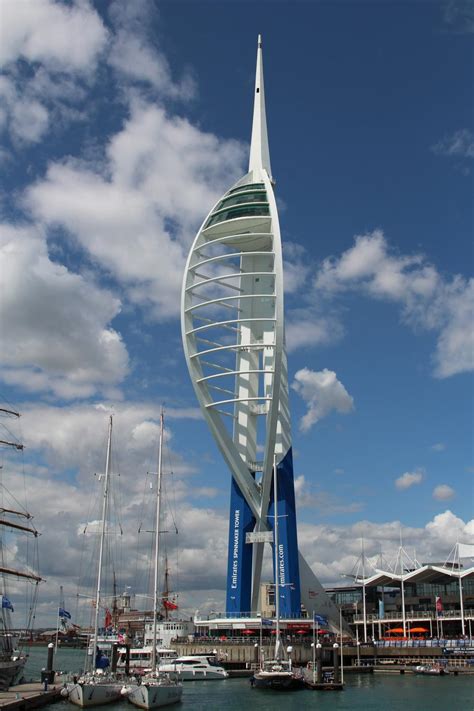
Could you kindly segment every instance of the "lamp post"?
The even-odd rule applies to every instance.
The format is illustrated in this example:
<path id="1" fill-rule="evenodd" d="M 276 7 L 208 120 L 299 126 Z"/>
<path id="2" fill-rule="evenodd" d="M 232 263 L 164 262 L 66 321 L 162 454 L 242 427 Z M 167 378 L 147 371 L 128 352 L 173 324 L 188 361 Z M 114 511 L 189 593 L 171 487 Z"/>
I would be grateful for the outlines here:
<path id="1" fill-rule="evenodd" d="M 356 643 L 357 651 L 357 665 L 359 668 L 360 664 L 360 642 L 358 639 Z"/>

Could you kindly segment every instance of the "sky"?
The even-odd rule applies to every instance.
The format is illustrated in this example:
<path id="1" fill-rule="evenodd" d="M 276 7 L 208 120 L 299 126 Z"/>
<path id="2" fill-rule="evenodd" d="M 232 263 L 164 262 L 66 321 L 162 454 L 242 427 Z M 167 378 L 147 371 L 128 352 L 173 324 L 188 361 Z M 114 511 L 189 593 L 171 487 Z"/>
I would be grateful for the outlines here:
<path id="1" fill-rule="evenodd" d="M 200 413 L 183 357 L 179 318 L 180 289 L 186 256 L 201 222 L 222 193 L 247 171 L 257 38 L 262 33 L 269 140 L 284 249 L 286 323 L 300 548 L 323 584 L 340 586 L 357 561 L 363 538 L 367 556 L 394 557 L 401 542 L 419 562 L 445 561 L 456 542 L 474 542 L 472 429 L 473 421 L 473 65 L 474 15 L 471 4 L 460 2 L 202 2 L 3 0 L 0 4 L 0 161 L 2 176 L 0 191 L 0 400 L 22 412 L 20 423 L 2 418 L 2 431 L 25 442 L 24 453 L 0 450 L 4 499 L 25 500 L 39 532 L 41 584 L 37 623 L 54 626 L 60 585 L 70 606 L 90 570 L 109 415 L 114 414 L 113 459 L 116 488 L 119 585 L 130 588 L 137 608 L 144 605 L 150 542 L 150 472 L 156 471 L 159 408 L 164 404 L 166 424 L 166 540 L 171 579 L 183 613 L 224 608 L 230 476 Z M 10 555 L 20 559 L 25 545 L 11 540 Z"/>

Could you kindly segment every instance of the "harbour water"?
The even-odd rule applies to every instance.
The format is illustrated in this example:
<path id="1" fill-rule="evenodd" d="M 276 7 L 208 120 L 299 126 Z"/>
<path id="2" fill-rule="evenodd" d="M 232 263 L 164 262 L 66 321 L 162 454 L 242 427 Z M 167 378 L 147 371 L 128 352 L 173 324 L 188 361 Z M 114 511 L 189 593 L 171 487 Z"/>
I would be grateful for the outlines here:
<path id="1" fill-rule="evenodd" d="M 287 693 L 252 690 L 248 679 L 229 679 L 218 681 L 185 682 L 182 704 L 176 708 L 188 708 L 194 711 L 241 711 L 255 709 L 262 711 L 299 711 L 313 708 L 324 711 L 425 711 L 436 709 L 449 709 L 453 711 L 471 711 L 474 707 L 474 676 L 454 676 L 434 677 L 392 674 L 372 674 L 354 675 L 345 676 L 346 688 L 341 692 L 322 692 L 305 690 Z M 84 664 L 85 650 L 60 649 L 55 659 L 55 670 L 78 671 Z M 47 647 L 32 647 L 24 677 L 38 680 L 47 658 Z M 66 701 L 62 701 L 45 708 L 49 711 L 64 711 L 74 707 Z M 122 711 L 133 707 L 124 702 L 106 707 L 112 711 Z"/>

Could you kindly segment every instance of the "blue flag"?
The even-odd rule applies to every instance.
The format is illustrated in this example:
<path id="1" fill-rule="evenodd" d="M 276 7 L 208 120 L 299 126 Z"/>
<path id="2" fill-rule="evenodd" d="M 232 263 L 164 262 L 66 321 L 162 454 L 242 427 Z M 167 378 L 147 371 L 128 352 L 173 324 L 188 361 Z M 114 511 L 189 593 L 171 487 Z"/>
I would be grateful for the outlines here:
<path id="1" fill-rule="evenodd" d="M 314 615 L 314 619 L 319 625 L 323 626 L 327 626 L 328 625 L 328 621 L 327 618 L 321 615 L 317 614 Z"/>
<path id="2" fill-rule="evenodd" d="M 2 598 L 2 608 L 4 609 L 8 609 L 14 612 L 14 610 L 13 606 L 11 602 L 7 596 L 3 595 Z"/>
<path id="3" fill-rule="evenodd" d="M 71 619 L 71 614 L 63 608 L 59 608 L 59 612 L 58 613 L 60 618 L 64 618 Z"/>

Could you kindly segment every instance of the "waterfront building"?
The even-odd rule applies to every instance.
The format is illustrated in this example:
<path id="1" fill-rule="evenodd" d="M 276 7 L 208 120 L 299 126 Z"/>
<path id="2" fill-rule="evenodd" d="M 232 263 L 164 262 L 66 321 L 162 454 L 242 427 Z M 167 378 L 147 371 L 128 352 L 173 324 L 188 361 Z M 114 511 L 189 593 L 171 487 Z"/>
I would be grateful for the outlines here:
<path id="1" fill-rule="evenodd" d="M 337 625 L 338 612 L 298 550 L 284 319 L 282 250 L 274 181 L 271 168 L 266 118 L 261 37 L 258 41 L 252 132 L 248 172 L 227 191 L 208 213 L 192 245 L 185 270 L 182 295 L 182 337 L 188 368 L 201 409 L 231 473 L 231 484 L 226 611 L 227 617 L 255 616 L 260 610 L 260 588 L 265 543 L 272 543 L 274 522 L 273 475 L 277 470 L 279 529 L 277 573 L 280 610 L 282 617 L 300 618 L 302 606 L 328 616 Z"/>
<path id="2" fill-rule="evenodd" d="M 402 567 L 400 571 L 378 569 L 368 576 L 355 576 L 354 585 L 330 588 L 327 592 L 335 604 L 341 608 L 343 616 L 358 638 L 366 642 L 369 637 L 379 639 L 389 635 L 391 630 L 400 628 L 402 637 L 409 638 L 413 628 L 424 628 L 429 637 L 456 636 L 472 638 L 474 615 L 474 566 L 462 564 L 458 554 L 456 562 L 419 564 L 409 568 Z"/>

